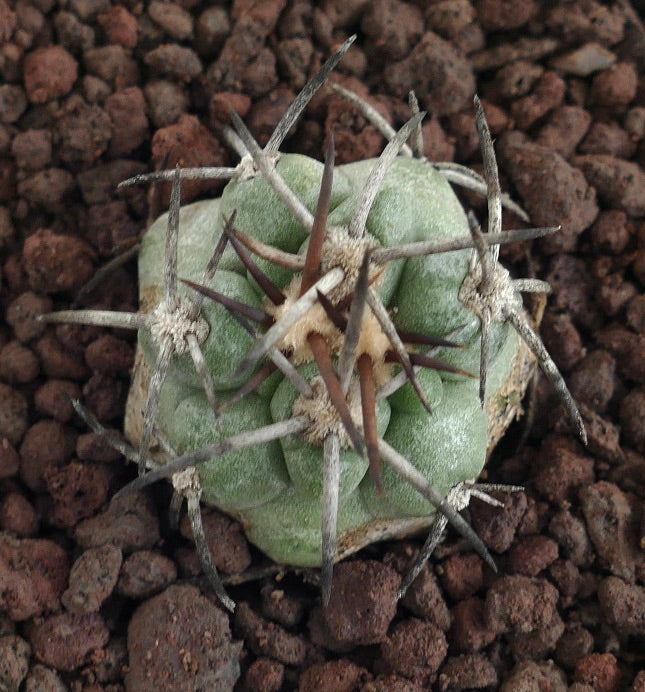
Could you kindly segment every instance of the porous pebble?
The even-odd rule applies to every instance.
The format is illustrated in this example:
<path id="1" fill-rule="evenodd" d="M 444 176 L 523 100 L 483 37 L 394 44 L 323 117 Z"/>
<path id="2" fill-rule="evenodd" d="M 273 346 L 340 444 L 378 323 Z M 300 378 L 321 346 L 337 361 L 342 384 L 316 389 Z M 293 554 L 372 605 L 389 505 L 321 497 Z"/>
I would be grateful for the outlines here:
<path id="1" fill-rule="evenodd" d="M 352 160 L 354 156 L 365 157 L 373 157 L 382 147 L 383 140 L 381 133 L 372 125 L 361 118 L 356 123 L 352 124 L 352 118 L 355 117 L 356 108 L 345 100 L 338 97 L 331 100 L 325 121 L 325 131 L 328 137 L 333 128 L 335 144 L 337 148 L 336 160 L 340 163 L 346 163 Z M 347 125 L 342 124 L 347 121 Z"/>
<path id="2" fill-rule="evenodd" d="M 33 290 L 48 293 L 77 290 L 90 278 L 94 271 L 95 254 L 91 247 L 79 238 L 55 233 L 48 229 L 42 229 L 29 237 L 25 242 L 23 250 L 24 267 Z"/>
<path id="3" fill-rule="evenodd" d="M 9 342 L 0 349 L 0 376 L 6 381 L 13 384 L 24 384 L 34 381 L 38 375 L 40 369 L 38 359 L 31 349 L 23 345 L 18 340 L 14 340 Z"/>
<path id="4" fill-rule="evenodd" d="M 580 570 L 569 560 L 557 560 L 549 566 L 549 573 L 552 579 L 560 591 L 560 602 L 561 606 L 566 607 L 572 603 L 578 591 L 581 581 Z"/>
<path id="5" fill-rule="evenodd" d="M 627 497 L 615 484 L 602 481 L 580 489 L 580 501 L 590 538 L 604 566 L 616 576 L 621 577 L 631 582 L 635 578 L 637 562 L 639 558 L 635 537 L 635 512 Z"/>
<path id="6" fill-rule="evenodd" d="M 82 79 L 82 89 L 85 100 L 89 103 L 103 103 L 111 91 L 109 85 L 101 79 L 92 75 L 87 74 Z"/>
<path id="7" fill-rule="evenodd" d="M 499 69 L 495 75 L 493 87 L 496 93 L 499 97 L 509 99 L 523 96 L 529 92 L 535 83 L 541 76 L 544 72 L 544 68 L 537 64 L 527 61 L 519 60 L 510 63 Z"/>
<path id="8" fill-rule="evenodd" d="M 232 689 L 240 674 L 239 655 L 242 644 L 232 639 L 227 616 L 192 585 L 172 585 L 160 594 L 146 601 L 137 608 L 129 623 L 127 643 L 129 658 L 129 668 L 125 678 L 126 691 L 150 689 Z"/>
<path id="9" fill-rule="evenodd" d="M 366 50 L 367 54 L 377 60 L 396 61 L 403 59 L 418 41 L 422 33 L 423 25 L 423 16 L 420 8 L 400 2 L 378 0 L 372 4 L 369 12 L 364 12 L 361 27 L 369 39 L 366 43 Z"/>
<path id="10" fill-rule="evenodd" d="M 23 494 L 16 492 L 9 492 L 0 499 L 0 529 L 11 532 L 20 538 L 34 536 L 37 532 L 40 525 L 39 518 L 33 506 Z"/>
<path id="11" fill-rule="evenodd" d="M 592 651 L 594 646 L 594 640 L 590 631 L 581 625 L 574 623 L 567 627 L 557 643 L 555 654 L 556 661 L 569 672 L 574 669 L 577 662 Z"/>
<path id="12" fill-rule="evenodd" d="M 566 88 L 564 80 L 552 71 L 546 71 L 537 81 L 531 93 L 511 103 L 511 114 L 518 128 L 523 129 L 528 129 L 554 109 L 562 105 Z"/>
<path id="13" fill-rule="evenodd" d="M 642 424 L 645 413 L 645 392 L 637 389 L 627 394 L 621 403 L 619 413 L 619 418 L 621 425 L 621 432 L 626 443 L 641 453 L 645 453 L 645 430 Z"/>
<path id="14" fill-rule="evenodd" d="M 209 70 L 209 78 L 223 90 L 243 91 L 252 95 L 256 98 L 264 94 L 277 83 L 273 53 L 265 49 L 265 40 L 274 28 L 286 4 L 284 0 L 267 0 L 260 5 L 249 5 L 247 11 L 232 17 L 233 23 L 232 29 L 228 34 L 217 60 Z M 253 73 L 263 60 L 265 64 L 264 69 L 260 74 Z M 265 77 L 263 81 L 257 78 L 261 73 Z"/>
<path id="15" fill-rule="evenodd" d="M 641 670 L 635 677 L 631 688 L 631 692 L 643 692 L 645 689 L 645 670 Z"/>
<path id="16" fill-rule="evenodd" d="M 540 240 L 541 248 L 548 253 L 572 251 L 576 246 L 578 237 L 596 218 L 598 211 L 594 190 L 588 183 L 581 171 L 573 167 L 558 153 L 524 140 L 513 133 L 507 133 L 499 139 L 498 155 L 506 167 L 533 222 L 543 226 L 562 225 L 562 231 Z M 553 185 L 553 180 L 558 180 L 558 185 Z"/>
<path id="17" fill-rule="evenodd" d="M 121 88 L 138 85 L 140 78 L 138 65 L 131 56 L 129 51 L 119 44 L 111 44 L 86 50 L 83 55 L 83 63 L 87 72 L 98 77 L 108 84 L 113 86 L 117 84 Z"/>
<path id="18" fill-rule="evenodd" d="M 608 123 L 596 122 L 591 127 L 587 133 L 579 148 L 580 153 L 585 154 L 603 154 L 627 159 L 631 157 L 636 150 L 636 143 L 624 129 L 619 126 L 614 122 Z"/>
<path id="19" fill-rule="evenodd" d="M 11 152 L 19 168 L 31 171 L 35 171 L 47 166 L 51 163 L 52 157 L 52 137 L 50 132 L 42 129 L 31 129 L 24 132 L 20 132 L 14 137 L 11 147 Z"/>
<path id="20" fill-rule="evenodd" d="M 112 135 L 109 145 L 109 155 L 114 158 L 122 157 L 132 152 L 144 143 L 148 136 L 148 120 L 146 114 L 146 105 L 143 93 L 139 87 L 133 86 L 111 94 L 105 101 L 105 110 L 112 124 Z"/>
<path id="21" fill-rule="evenodd" d="M 96 40 L 96 33 L 94 29 L 80 21 L 74 13 L 62 10 L 54 16 L 54 25 L 61 45 L 73 54 L 92 48 L 95 44 Z"/>
<path id="22" fill-rule="evenodd" d="M 192 49 L 174 44 L 164 44 L 149 51 L 144 58 L 145 63 L 156 73 L 163 76 L 168 76 L 185 82 L 189 82 L 202 72 L 203 68 L 202 64 L 198 56 Z"/>
<path id="23" fill-rule="evenodd" d="M 419 99 L 429 109 L 438 115 L 446 115 L 458 112 L 469 105 L 475 90 L 474 76 L 470 65 L 460 56 L 450 44 L 433 32 L 426 32 L 405 60 L 388 65 L 384 72 L 384 78 L 391 93 L 396 93 L 399 84 L 407 84 L 414 88 Z"/>
<path id="24" fill-rule="evenodd" d="M 550 661 L 537 663 L 532 661 L 525 661 L 516 665 L 500 687 L 500 692 L 529 692 L 529 690 L 547 689 L 551 692 L 567 692 L 568 688 L 566 674 Z"/>
<path id="25" fill-rule="evenodd" d="M 461 655 L 448 657 L 441 669 L 437 682 L 439 691 L 444 692 L 451 690 L 476 689 L 492 687 L 498 685 L 498 675 L 492 663 L 482 654 L 463 654 Z"/>
<path id="26" fill-rule="evenodd" d="M 120 549 L 109 544 L 98 548 L 91 548 L 84 552 L 72 565 L 69 576 L 69 586 L 62 595 L 61 600 L 66 609 L 70 612 L 78 615 L 86 613 L 98 612 L 102 604 L 111 594 L 116 584 L 122 561 L 122 555 Z"/>
<path id="27" fill-rule="evenodd" d="M 88 432 L 78 436 L 76 447 L 76 454 L 80 460 L 107 463 L 116 462 L 121 459 L 121 454 L 109 443 L 105 437 L 96 432 Z M 119 430 L 111 429 L 108 431 L 118 439 L 121 434 Z"/>
<path id="28" fill-rule="evenodd" d="M 47 539 L 16 539 L 7 534 L 0 534 L 0 582 L 3 586 L 0 596 L 0 609 L 7 612 L 13 620 L 21 621 L 48 612 L 56 610 L 60 607 L 60 597 L 67 581 L 68 572 L 67 553 L 57 544 Z"/>
<path id="29" fill-rule="evenodd" d="M 604 253 L 619 254 L 624 250 L 631 236 L 627 215 L 623 210 L 608 210 L 600 213 L 590 230 L 592 242 L 597 249 Z"/>
<path id="30" fill-rule="evenodd" d="M 122 374 L 126 374 L 132 366 L 134 359 L 133 348 L 129 343 L 110 334 L 104 334 L 90 344 L 89 344 L 85 351 L 85 359 L 88 366 L 93 370 L 109 375 Z"/>
<path id="31" fill-rule="evenodd" d="M 3 436 L 0 440 L 0 479 L 9 478 L 17 473 L 19 466 L 20 459 L 18 454 L 7 438 Z"/>
<path id="32" fill-rule="evenodd" d="M 25 90 L 30 101 L 36 104 L 40 104 L 65 95 L 70 91 L 77 77 L 77 63 L 70 53 L 60 46 L 53 45 L 48 47 L 38 48 L 26 54 L 23 67 Z"/>
<path id="33" fill-rule="evenodd" d="M 127 386 L 123 380 L 108 376 L 96 371 L 86 383 L 82 390 L 84 404 L 97 419 L 104 422 L 121 420 L 123 408 L 127 394 Z"/>
<path id="34" fill-rule="evenodd" d="M 487 624 L 496 632 L 511 632 L 525 634 L 548 626 L 552 621 L 558 596 L 558 592 L 552 584 L 544 579 L 534 578 L 517 575 L 509 575 L 501 577 L 494 582 L 487 593 L 484 612 Z"/>
<path id="35" fill-rule="evenodd" d="M 591 123 L 591 114 L 586 110 L 578 106 L 570 105 L 562 105 L 553 109 L 544 125 L 540 129 L 535 141 L 539 145 L 558 152 L 562 156 L 567 159 L 572 155 L 585 135 Z"/>
<path id="36" fill-rule="evenodd" d="M 67 613 L 60 613 L 44 619 L 32 622 L 29 628 L 29 639 L 35 657 L 42 662 L 60 670 L 71 671 L 87 663 L 92 653 L 103 648 L 107 644 L 109 637 L 109 631 L 102 617 L 97 613 L 78 615 Z"/>
<path id="37" fill-rule="evenodd" d="M 449 641 L 460 652 L 477 652 L 489 645 L 496 638 L 496 633 L 488 624 L 485 617 L 485 608 L 483 599 L 474 597 L 459 602 L 452 611 L 452 623 L 449 635 Z"/>
<path id="38" fill-rule="evenodd" d="M 85 549 L 110 543 L 118 547 L 126 554 L 138 549 L 148 549 L 155 545 L 159 539 L 158 517 L 152 510 L 151 502 L 144 493 L 129 493 L 110 502 L 106 509 L 98 515 L 80 522 L 75 529 L 75 539 Z"/>
<path id="39" fill-rule="evenodd" d="M 157 551 L 147 550 L 141 550 L 134 552 L 124 560 L 119 576 L 117 586 L 117 591 L 128 598 L 137 599 L 146 598 L 162 590 L 174 582 L 177 577 L 177 569 L 174 562 Z"/>
<path id="40" fill-rule="evenodd" d="M 111 43 L 117 44 L 127 49 L 133 48 L 137 45 L 138 37 L 138 23 L 135 17 L 123 6 L 112 6 L 106 13 L 100 14 L 97 18 L 98 23 L 102 26 Z"/>
<path id="41" fill-rule="evenodd" d="M 55 526 L 70 528 L 76 525 L 79 520 L 90 517 L 105 503 L 113 476 L 113 471 L 109 468 L 100 464 L 89 464 L 74 461 L 59 468 L 49 466 L 45 471 L 45 479 L 50 493 L 54 502 L 51 512 L 51 521 Z"/>
<path id="42" fill-rule="evenodd" d="M 17 188 L 19 193 L 30 205 L 42 207 L 52 213 L 61 213 L 65 207 L 65 200 L 74 188 L 74 178 L 70 172 L 60 167 L 48 167 L 30 175 L 19 182 Z M 41 239 L 48 240 L 47 232 L 41 229 L 37 232 Z M 29 287 L 37 291 L 46 288 L 31 283 Z M 66 267 L 68 276 L 73 273 Z M 52 288 L 50 292 L 60 290 L 57 288 Z M 47 266 L 48 271 L 52 269 Z"/>
<path id="43" fill-rule="evenodd" d="M 40 692 L 44 690 L 48 692 L 67 692 L 68 688 L 58 674 L 51 668 L 36 662 L 30 669 L 24 683 L 24 692 Z"/>
<path id="44" fill-rule="evenodd" d="M 340 564 L 334 571 L 334 578 L 329 605 L 323 611 L 323 616 L 330 633 L 339 642 L 348 641 L 364 644 L 378 643 L 385 638 L 388 627 L 396 612 L 395 595 L 400 583 L 400 577 L 393 569 L 375 561 L 359 560 Z"/>
<path id="45" fill-rule="evenodd" d="M 554 361 L 562 372 L 567 372 L 577 364 L 584 356 L 586 352 L 583 346 L 580 333 L 573 323 L 569 315 L 557 313 L 547 310 L 541 326 L 541 335 L 545 345 Z"/>
<path id="46" fill-rule="evenodd" d="M 585 262 L 576 256 L 568 254 L 561 254 L 553 257 L 548 267 L 545 278 L 552 288 L 550 303 L 553 309 L 567 312 L 575 325 L 589 329 L 598 323 L 598 310 L 591 298 L 593 283 L 590 273 Z"/>
<path id="47" fill-rule="evenodd" d="M 70 460 L 75 448 L 76 440 L 75 432 L 70 428 L 62 425 L 55 420 L 41 419 L 27 430 L 19 449 L 20 459 L 20 475 L 23 482 L 34 492 L 43 492 L 48 484 L 45 475 L 48 469 L 61 467 Z"/>
<path id="48" fill-rule="evenodd" d="M 585 357 L 576 367 L 568 379 L 569 389 L 578 403 L 584 404 L 595 411 L 603 414 L 614 393 L 614 382 L 616 361 L 606 350 L 598 349 L 588 353 Z"/>
<path id="49" fill-rule="evenodd" d="M 639 334 L 645 334 L 645 295 L 640 294 L 635 296 L 630 300 L 626 310 L 626 316 L 628 325 L 636 332 Z"/>
<path id="50" fill-rule="evenodd" d="M 531 577 L 535 577 L 558 558 L 558 544 L 553 540 L 543 535 L 529 535 L 519 539 L 512 548 L 508 557 L 508 565 L 509 571 Z"/>
<path id="51" fill-rule="evenodd" d="M 568 558 L 578 567 L 584 567 L 589 565 L 592 559 L 592 547 L 583 520 L 571 514 L 570 510 L 564 509 L 553 515 L 549 524 L 549 531 L 556 539 L 564 556 Z"/>
<path id="52" fill-rule="evenodd" d="M 578 661 L 575 668 L 574 675 L 574 680 L 578 682 L 589 683 L 593 688 L 594 692 L 618 692 L 621 684 L 621 673 L 616 658 L 610 653 L 592 653 Z"/>
<path id="53" fill-rule="evenodd" d="M 444 633 L 436 625 L 414 618 L 399 622 L 381 645 L 381 652 L 384 665 L 388 670 L 416 679 L 423 684 L 433 681 L 439 668 L 447 653 L 448 647 Z"/>
<path id="54" fill-rule="evenodd" d="M 595 0 L 585 0 L 581 2 L 560 4 L 549 9 L 546 18 L 547 27 L 567 42 L 573 43 L 577 42 L 596 41 L 602 45 L 608 46 L 619 42 L 624 37 L 624 17 L 618 8 L 605 6 Z"/>
<path id="55" fill-rule="evenodd" d="M 279 692 L 282 688 L 284 680 L 284 665 L 270 658 L 260 657 L 255 660 L 247 669 L 244 676 L 244 682 L 245 688 L 251 692 Z"/>
<path id="56" fill-rule="evenodd" d="M 608 350 L 616 358 L 617 371 L 622 377 L 640 384 L 645 384 L 645 359 L 643 355 L 645 351 L 645 335 L 635 334 L 629 330 L 617 324 L 611 324 L 599 332 L 597 336 L 599 344 Z"/>
<path id="57" fill-rule="evenodd" d="M 561 504 L 576 497 L 579 488 L 586 486 L 594 481 L 593 459 L 578 452 L 576 447 L 571 445 L 567 438 L 553 435 L 544 440 L 536 460 L 533 474 L 535 486 L 542 495 L 552 503 Z"/>
<path id="58" fill-rule="evenodd" d="M 596 190 L 600 199 L 618 205 L 628 214 L 634 217 L 640 217 L 645 216 L 645 173 L 636 163 L 605 154 L 591 154 L 583 156 L 577 156 L 573 158 L 572 163 L 582 170 L 587 180 Z"/>
<path id="59" fill-rule="evenodd" d="M 260 145 L 263 146 L 268 142 L 280 119 L 285 110 L 295 97 L 295 93 L 290 89 L 283 87 L 278 87 L 266 97 L 261 99 L 248 110 L 246 121 L 249 128 Z"/>
<path id="60" fill-rule="evenodd" d="M 189 100 L 183 88 L 179 85 L 169 80 L 160 79 L 149 82 L 144 88 L 144 92 L 149 111 L 149 116 L 155 128 L 162 128 L 174 124 L 188 110 Z"/>
<path id="61" fill-rule="evenodd" d="M 590 96 L 592 103 L 603 106 L 607 106 L 613 109 L 620 109 L 628 105 L 634 98 L 636 94 L 638 81 L 638 74 L 635 67 L 632 63 L 618 62 L 595 75 L 592 81 Z"/>
<path id="62" fill-rule="evenodd" d="M 329 690 L 333 689 L 342 690 L 358 689 L 360 685 L 372 677 L 366 669 L 348 660 L 342 659 L 323 663 L 317 663 L 311 666 L 300 676 L 298 688 L 298 692 L 316 692 L 320 690 Z"/>
<path id="63" fill-rule="evenodd" d="M 243 572 L 251 562 L 251 557 L 248 544 L 239 523 L 216 511 L 204 511 L 202 519 L 202 523 L 212 558 L 217 569 L 227 574 L 234 574 Z M 183 535 L 193 541 L 192 531 L 188 518 L 184 517 L 180 525 L 180 529 Z"/>
<path id="64" fill-rule="evenodd" d="M 18 690 L 29 670 L 29 662 L 31 654 L 31 648 L 26 640 L 16 635 L 5 635 L 0 637 L 0 687 L 7 690 Z"/>
<path id="65" fill-rule="evenodd" d="M 1 84 L 0 90 L 0 122 L 7 124 L 17 121 L 23 113 L 27 107 L 27 99 L 24 91 L 19 85 Z"/>
<path id="66" fill-rule="evenodd" d="M 435 576 L 426 563 L 421 572 L 410 586 L 402 600 L 403 605 L 415 615 L 431 622 L 444 632 L 450 628 L 450 616 L 449 611 L 438 584 Z"/>
<path id="67" fill-rule="evenodd" d="M 470 552 L 451 556 L 442 562 L 438 569 L 439 577 L 442 588 L 450 598 L 456 601 L 464 600 L 475 595 L 483 585 L 483 565 L 482 560 L 476 553 Z"/>
<path id="68" fill-rule="evenodd" d="M 112 257 L 132 247 L 136 242 L 140 230 L 130 215 L 127 205 L 123 199 L 103 204 L 94 205 L 89 208 L 87 221 L 88 225 L 87 238 L 102 257 Z M 112 286 L 118 286 L 124 274 L 116 270 L 112 275 Z M 126 284 L 121 287 L 126 289 Z"/>
<path id="69" fill-rule="evenodd" d="M 35 343 L 34 348 L 39 358 L 43 373 L 51 378 L 62 378 L 74 380 L 80 380 L 88 376 L 88 369 L 82 359 L 76 354 L 65 348 L 52 331 L 48 331 Z"/>
<path id="70" fill-rule="evenodd" d="M 0 382 L 0 438 L 6 438 L 11 445 L 17 445 L 22 439 L 28 426 L 28 405 L 24 396 L 7 385 Z M 4 457 L 4 455 L 0 455 L 0 459 Z"/>
<path id="71" fill-rule="evenodd" d="M 618 577 L 610 576 L 603 580 L 598 587 L 598 599 L 602 612 L 609 623 L 622 635 L 627 634 L 639 635 L 645 633 L 645 588 L 636 584 L 631 584 Z"/>
<path id="72" fill-rule="evenodd" d="M 182 152 L 182 166 L 189 167 L 226 165 L 228 160 L 221 145 L 208 129 L 193 115 L 181 115 L 177 122 L 159 130 L 153 135 L 151 143 L 151 151 L 153 162 L 160 167 L 165 160 L 165 166 L 172 166 L 179 150 Z M 188 180 L 182 183 L 182 202 L 187 203 L 198 195 L 208 192 L 214 192 L 222 187 L 220 182 Z M 169 188 L 161 196 L 160 204 L 167 206 L 169 202 Z"/>
<path id="73" fill-rule="evenodd" d="M 194 42 L 200 56 L 206 57 L 210 57 L 218 54 L 223 44 L 231 33 L 231 26 L 228 14 L 224 8 L 216 6 L 211 6 L 203 10 L 196 20 L 195 29 L 195 40 Z"/>
<path id="74" fill-rule="evenodd" d="M 294 595 L 286 594 L 284 590 L 279 588 L 274 588 L 272 585 L 268 584 L 261 589 L 262 609 L 263 616 L 280 624 L 286 627 L 294 627 L 300 623 L 304 616 L 307 603 L 304 598 L 298 598 Z"/>
<path id="75" fill-rule="evenodd" d="M 68 380 L 56 379 L 49 379 L 37 389 L 34 395 L 34 402 L 39 412 L 61 423 L 67 423 L 74 417 L 74 410 L 71 401 L 73 399 L 80 399 L 81 391 L 77 384 Z"/>
<path id="76" fill-rule="evenodd" d="M 77 96 L 63 112 L 56 125 L 57 134 L 60 141 L 58 150 L 61 161 L 71 167 L 86 167 L 94 163 L 107 149 L 113 134 L 113 129 L 109 117 L 104 108 L 96 104 L 89 104 Z"/>
<path id="77" fill-rule="evenodd" d="M 515 660 L 519 661 L 526 660 L 540 660 L 548 658 L 554 650 L 557 642 L 563 634 L 565 625 L 556 609 L 549 623 L 530 632 L 524 633 L 513 633 L 508 636 L 511 651 Z"/>
<path id="78" fill-rule="evenodd" d="M 624 117 L 623 124 L 626 130 L 633 139 L 637 141 L 642 139 L 645 135 L 645 107 L 641 106 L 635 106 L 628 110 Z"/>
<path id="79" fill-rule="evenodd" d="M 162 2 L 158 0 L 153 0 L 148 7 L 148 14 L 164 31 L 167 35 L 175 39 L 182 40 L 186 40 L 192 38 L 193 32 L 193 20 L 190 14 L 179 5 L 171 2 Z"/>
<path id="80" fill-rule="evenodd" d="M 470 508 L 473 526 L 482 540 L 488 548 L 498 553 L 504 553 L 512 543 L 517 529 L 527 508 L 527 497 L 522 491 L 503 496 L 503 506 L 499 507 L 489 504 L 475 498 L 470 502 Z"/>

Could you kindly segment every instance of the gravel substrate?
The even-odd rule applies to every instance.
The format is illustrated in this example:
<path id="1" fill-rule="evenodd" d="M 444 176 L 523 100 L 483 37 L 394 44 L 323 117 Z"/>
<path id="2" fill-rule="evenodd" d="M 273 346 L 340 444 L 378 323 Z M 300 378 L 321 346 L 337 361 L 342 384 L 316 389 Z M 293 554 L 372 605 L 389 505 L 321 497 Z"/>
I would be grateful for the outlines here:
<path id="1" fill-rule="evenodd" d="M 69 0 L 0 0 L 0 300 L 4 317 L 0 332 L 0 690 L 332 690 L 389 691 L 486 689 L 609 692 L 645 690 L 645 32 L 637 17 L 643 2 L 503 0 L 237 0 L 233 2 Z M 108 501 L 134 474 L 118 454 L 77 419 L 67 397 L 78 397 L 106 426 L 120 430 L 134 352 L 132 335 L 93 327 L 49 326 L 34 320 L 41 312 L 68 307 L 100 266 L 136 245 L 145 224 L 168 204 L 168 189 L 115 188 L 126 177 L 163 166 L 227 165 L 236 162 L 220 133 L 233 107 L 263 144 L 286 107 L 325 58 L 352 32 L 359 36 L 332 78 L 366 97 L 396 127 L 405 121 L 410 87 L 430 114 L 424 126 L 427 157 L 481 167 L 472 103 L 475 90 L 482 99 L 496 141 L 502 184 L 529 212 L 535 225 L 563 225 L 561 234 L 501 251 L 505 263 L 520 276 L 532 272 L 554 287 L 544 316 L 542 335 L 580 405 L 590 438 L 585 449 L 574 439 L 551 387 L 541 378 L 534 390 L 532 423 L 525 446 L 515 452 L 522 424 L 512 430 L 487 467 L 488 480 L 524 485 L 500 510 L 472 500 L 469 518 L 497 560 L 497 575 L 452 533 L 398 606 L 393 597 L 422 540 L 373 546 L 337 567 L 330 606 L 324 610 L 308 575 L 274 570 L 230 519 L 210 510 L 204 520 L 218 569 L 229 578 L 237 612 L 229 617 L 204 583 L 186 525 L 174 532 L 167 524 L 168 487 Z M 320 158 L 333 125 L 339 164 L 379 154 L 385 142 L 360 114 L 326 87 L 313 99 L 285 148 Z M 133 311 L 137 306 L 135 260 L 129 260 L 80 301 L 86 306 Z M 184 185 L 183 202 L 219 192 L 221 184 L 197 182 Z M 484 219 L 485 203 L 469 194 L 463 198 Z M 520 220 L 505 212 L 505 227 L 519 227 Z"/>

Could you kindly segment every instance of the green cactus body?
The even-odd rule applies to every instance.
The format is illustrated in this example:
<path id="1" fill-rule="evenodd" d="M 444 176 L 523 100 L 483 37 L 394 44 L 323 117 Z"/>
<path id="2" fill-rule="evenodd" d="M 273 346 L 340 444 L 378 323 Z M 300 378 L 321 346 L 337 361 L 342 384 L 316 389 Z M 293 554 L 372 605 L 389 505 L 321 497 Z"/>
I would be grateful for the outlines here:
<path id="1" fill-rule="evenodd" d="M 518 361 L 526 358 L 519 338 L 507 323 L 493 324 L 486 407 L 480 406 L 477 379 L 422 369 L 418 380 L 434 412 L 428 416 L 409 382 L 376 405 L 378 435 L 411 461 L 443 494 L 460 482 L 480 476 L 490 443 L 499 437 L 499 418 L 506 420 L 522 386 L 517 380 Z M 301 566 L 321 565 L 322 448 L 298 434 L 223 456 L 198 467 L 204 501 L 240 519 L 250 540 L 277 562 Z M 468 271 L 471 250 L 389 262 L 377 288 L 397 328 L 441 337 L 460 327 L 459 341 L 465 348 L 445 350 L 438 358 L 474 373 L 479 369 L 479 319 L 458 297 Z M 239 432 L 291 417 L 299 393 L 279 374 L 272 375 L 261 387 L 224 411 L 217 425 L 187 354 L 174 359 L 162 389 L 156 425 L 179 455 Z M 198 202 L 180 209 L 179 276 L 198 282 L 222 230 L 223 220 L 236 211 L 235 226 L 273 246 L 294 253 L 305 253 L 308 236 L 259 174 L 246 180 L 231 180 L 220 199 Z M 444 177 L 425 161 L 403 157 L 395 159 L 369 213 L 366 230 L 383 247 L 421 240 L 468 236 L 468 223 L 462 207 Z M 385 465 L 383 469 L 383 497 L 376 491 L 366 461 L 350 447 L 341 450 L 340 503 L 338 513 L 339 557 L 378 538 L 405 533 L 429 524 L 435 508 Z M 224 399 L 245 381 L 231 377 L 254 341 L 221 305 L 205 300 L 201 311 L 210 331 L 201 345 L 219 395 Z M 144 237 L 139 260 L 140 294 L 144 310 L 153 307 L 161 294 L 167 217 L 156 220 Z M 335 168 L 327 227 L 346 227 L 352 216 L 357 196 L 375 162 L 370 160 Z M 313 214 L 320 189 L 323 164 L 299 155 L 281 155 L 276 170 Z M 210 287 L 250 305 L 262 306 L 261 290 L 228 247 Z M 157 355 L 152 340 L 140 333 L 136 381 L 128 405 L 126 432 L 136 442 L 142 410 L 140 393 Z M 268 276 L 284 290 L 294 273 L 258 259 Z M 298 368 L 308 381 L 317 373 L 315 363 L 298 363 Z"/>

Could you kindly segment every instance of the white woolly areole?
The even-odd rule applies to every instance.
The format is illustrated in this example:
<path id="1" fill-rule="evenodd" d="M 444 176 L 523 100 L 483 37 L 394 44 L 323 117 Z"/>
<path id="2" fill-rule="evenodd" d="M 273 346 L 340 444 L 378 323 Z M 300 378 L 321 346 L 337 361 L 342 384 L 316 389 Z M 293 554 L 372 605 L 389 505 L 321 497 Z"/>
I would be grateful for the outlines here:
<path id="1" fill-rule="evenodd" d="M 256 177 L 258 175 L 259 171 L 251 155 L 246 153 L 241 159 L 236 168 L 236 179 L 239 181 L 246 181 Z M 279 158 L 279 153 L 269 154 L 269 158 L 275 166 Z"/>
<path id="2" fill-rule="evenodd" d="M 302 433 L 308 443 L 314 445 L 322 445 L 326 436 L 331 433 L 337 434 L 341 448 L 351 448 L 351 441 L 336 409 L 330 399 L 322 377 L 316 375 L 309 383 L 313 391 L 312 397 L 300 396 L 293 405 L 293 416 L 306 416 L 312 424 Z M 350 385 L 346 399 L 352 419 L 358 429 L 362 431 L 362 413 L 359 387 L 357 382 L 353 380 Z"/>
<path id="3" fill-rule="evenodd" d="M 153 341 L 158 346 L 168 339 L 172 340 L 175 352 L 178 356 L 184 353 L 189 349 L 187 338 L 190 334 L 194 335 L 200 344 L 208 337 L 209 329 L 207 322 L 201 317 L 193 319 L 191 315 L 191 304 L 180 298 L 171 307 L 166 301 L 162 301 L 151 313 L 152 320 L 150 331 Z"/>
<path id="4" fill-rule="evenodd" d="M 468 481 L 459 483 L 451 488 L 446 495 L 446 503 L 458 511 L 461 511 L 469 505 L 471 497 L 471 488 L 467 485 L 473 483 L 474 479 Z"/>
<path id="5" fill-rule="evenodd" d="M 516 298 L 516 294 L 513 288 L 509 272 L 497 262 L 494 263 L 493 278 L 490 292 L 486 295 L 479 292 L 482 279 L 482 272 L 481 265 L 478 261 L 473 263 L 461 286 L 458 297 L 462 304 L 476 314 L 481 319 L 485 312 L 489 312 L 492 322 L 503 322 L 505 318 L 505 310 L 513 308 Z"/>
<path id="6" fill-rule="evenodd" d="M 380 244 L 377 239 L 367 233 L 357 238 L 350 236 L 346 228 L 338 227 L 332 227 L 327 230 L 321 253 L 321 276 L 337 266 L 343 270 L 345 278 L 336 288 L 331 291 L 328 297 L 334 303 L 338 301 L 354 290 L 362 262 L 366 251 L 378 248 Z"/>
<path id="7" fill-rule="evenodd" d="M 194 466 L 172 474 L 172 484 L 175 491 L 182 494 L 188 491 L 196 492 L 201 494 L 201 486 L 199 476 L 196 468 Z"/>

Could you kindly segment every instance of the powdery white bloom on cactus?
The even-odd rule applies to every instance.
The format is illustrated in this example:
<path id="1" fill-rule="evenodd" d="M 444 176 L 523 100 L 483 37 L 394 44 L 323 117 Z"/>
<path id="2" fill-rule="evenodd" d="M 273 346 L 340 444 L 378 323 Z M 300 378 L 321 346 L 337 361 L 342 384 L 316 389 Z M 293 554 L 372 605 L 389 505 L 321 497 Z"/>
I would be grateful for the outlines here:
<path id="1" fill-rule="evenodd" d="M 408 534 L 430 525 L 437 509 L 467 537 L 474 535 L 457 511 L 465 505 L 490 451 L 517 412 L 536 357 L 563 396 L 580 435 L 585 436 L 581 420 L 560 376 L 523 312 L 519 290 L 545 290 L 543 282 L 513 281 L 497 261 L 498 243 L 541 235 L 549 229 L 502 232 L 500 192 L 490 138 L 479 102 L 475 101 L 485 160 L 485 181 L 461 166 L 434 166 L 404 145 L 411 134 L 416 139 L 423 114 L 416 112 L 398 134 L 376 119 L 390 141 L 381 158 L 334 167 L 332 142 L 324 164 L 299 154 L 278 154 L 281 141 L 318 86 L 348 47 L 348 41 L 292 105 L 263 151 L 234 116 L 242 162 L 231 170 L 164 172 L 141 178 L 174 180 L 170 212 L 156 221 L 144 235 L 139 258 L 140 313 L 117 318 L 102 314 L 102 322 L 140 329 L 136 365 L 126 415 L 126 434 L 136 448 L 141 470 L 154 469 L 132 484 L 135 488 L 171 475 L 176 489 L 185 495 L 202 559 L 209 561 L 199 517 L 199 498 L 239 519 L 249 539 L 278 563 L 323 568 L 323 597 L 328 599 L 334 561 L 377 539 Z M 180 178 L 211 175 L 231 178 L 221 197 L 179 208 Z M 489 232 L 484 235 L 456 198 L 448 179 L 484 192 L 489 200 Z M 429 542 L 430 548 L 445 525 L 443 518 Z M 232 604 L 218 583 L 218 594 L 230 608 Z M 97 322 L 96 314 L 74 318 Z M 70 313 L 48 319 L 70 319 Z"/>

